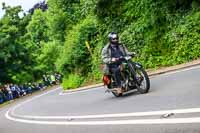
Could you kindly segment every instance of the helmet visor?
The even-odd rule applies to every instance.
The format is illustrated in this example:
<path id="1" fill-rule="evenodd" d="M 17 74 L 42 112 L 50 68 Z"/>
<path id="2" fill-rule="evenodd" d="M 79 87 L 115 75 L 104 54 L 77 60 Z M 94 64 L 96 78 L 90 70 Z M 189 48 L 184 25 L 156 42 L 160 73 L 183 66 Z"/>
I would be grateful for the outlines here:
<path id="1" fill-rule="evenodd" d="M 111 37 L 113 39 L 118 39 L 118 38 L 117 34 L 112 34 Z"/>

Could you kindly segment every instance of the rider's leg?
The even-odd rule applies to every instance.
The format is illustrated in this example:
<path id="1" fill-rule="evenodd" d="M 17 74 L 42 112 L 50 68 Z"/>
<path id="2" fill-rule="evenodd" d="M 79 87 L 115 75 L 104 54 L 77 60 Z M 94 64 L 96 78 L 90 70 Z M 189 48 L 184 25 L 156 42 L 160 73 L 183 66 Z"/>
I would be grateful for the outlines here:
<path id="1" fill-rule="evenodd" d="M 121 74 L 120 67 L 114 67 L 116 68 L 111 68 L 111 70 L 114 75 L 113 74 L 114 78 L 115 82 L 116 82 L 117 88 L 118 93 L 122 93 L 122 84 L 121 83 L 122 79 Z"/>

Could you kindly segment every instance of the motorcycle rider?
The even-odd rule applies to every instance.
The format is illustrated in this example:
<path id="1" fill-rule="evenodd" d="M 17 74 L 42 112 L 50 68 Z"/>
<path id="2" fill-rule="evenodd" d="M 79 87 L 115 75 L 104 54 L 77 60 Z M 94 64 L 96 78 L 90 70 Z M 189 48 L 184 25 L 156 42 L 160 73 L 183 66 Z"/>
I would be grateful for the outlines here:
<path id="1" fill-rule="evenodd" d="M 112 73 L 117 86 L 117 92 L 120 96 L 122 93 L 122 85 L 121 81 L 122 81 L 121 71 L 121 67 L 120 67 L 122 62 L 119 61 L 120 57 L 123 57 L 127 55 L 131 54 L 124 45 L 119 42 L 119 38 L 117 33 L 113 32 L 110 32 L 108 36 L 109 43 L 102 49 L 102 53 L 101 54 L 103 62 L 105 65 L 103 71 L 105 76 L 106 75 L 110 75 Z"/>

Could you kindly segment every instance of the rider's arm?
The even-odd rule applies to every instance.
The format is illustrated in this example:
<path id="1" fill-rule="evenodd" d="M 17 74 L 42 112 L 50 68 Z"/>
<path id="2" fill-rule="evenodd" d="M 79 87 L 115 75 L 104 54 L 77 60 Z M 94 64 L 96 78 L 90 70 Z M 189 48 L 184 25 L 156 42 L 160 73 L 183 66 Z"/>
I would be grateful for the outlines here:
<path id="1" fill-rule="evenodd" d="M 109 53 L 108 47 L 106 46 L 105 46 L 102 51 L 101 55 L 103 63 L 108 64 L 112 63 L 112 59 Z"/>

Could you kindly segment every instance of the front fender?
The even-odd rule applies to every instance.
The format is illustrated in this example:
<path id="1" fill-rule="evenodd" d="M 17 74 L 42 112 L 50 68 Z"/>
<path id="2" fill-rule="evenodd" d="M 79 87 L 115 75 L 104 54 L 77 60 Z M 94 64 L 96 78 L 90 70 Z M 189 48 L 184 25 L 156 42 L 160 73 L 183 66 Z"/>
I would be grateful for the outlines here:
<path id="1" fill-rule="evenodd" d="M 135 67 L 139 68 L 143 68 L 142 64 L 138 62 L 134 62 L 135 66 Z"/>

